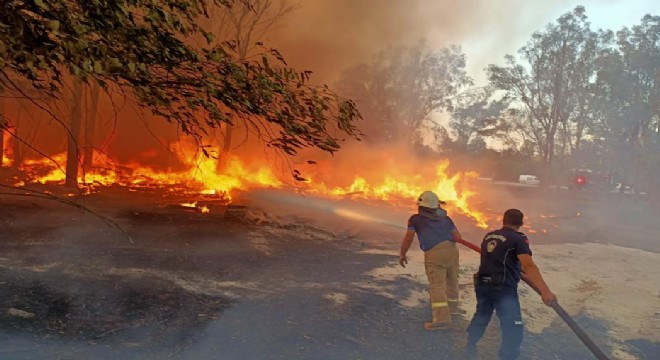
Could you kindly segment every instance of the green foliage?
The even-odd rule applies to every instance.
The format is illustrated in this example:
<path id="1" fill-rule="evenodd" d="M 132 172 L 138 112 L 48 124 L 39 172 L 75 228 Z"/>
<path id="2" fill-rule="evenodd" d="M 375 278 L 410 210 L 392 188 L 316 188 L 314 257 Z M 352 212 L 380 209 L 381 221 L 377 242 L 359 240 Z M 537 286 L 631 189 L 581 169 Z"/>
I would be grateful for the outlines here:
<path id="1" fill-rule="evenodd" d="M 451 117 L 449 125 L 457 137 L 453 142 L 452 146 L 458 150 L 480 151 L 486 148 L 486 146 L 484 138 L 495 138 L 500 137 L 505 132 L 509 130 L 510 126 L 505 120 L 504 113 L 509 104 L 507 98 L 501 99 L 494 99 L 492 89 L 488 88 L 477 88 L 465 92 L 456 98 L 452 106 Z"/>
<path id="2" fill-rule="evenodd" d="M 489 80 L 495 88 L 505 91 L 507 96 L 514 100 L 514 105 L 521 115 L 520 127 L 526 138 L 535 142 L 545 163 L 551 163 L 559 146 L 562 153 L 579 147 L 584 138 L 584 132 L 588 118 L 587 88 L 594 73 L 594 63 L 598 48 L 597 35 L 590 30 L 584 8 L 580 6 L 569 13 L 563 15 L 554 23 L 548 25 L 545 30 L 536 32 L 524 47 L 519 50 L 519 58 L 510 55 L 506 57 L 507 66 L 489 65 L 488 70 Z"/>
<path id="3" fill-rule="evenodd" d="M 507 56 L 507 66 L 490 65 L 488 69 L 491 84 L 513 100 L 512 110 L 524 139 L 540 153 L 545 169 L 549 169 L 556 156 L 561 166 L 598 169 L 607 173 L 615 172 L 619 180 L 658 188 L 656 165 L 660 144 L 660 16 L 646 15 L 639 25 L 617 31 L 591 32 L 584 8 L 578 7 L 534 35 L 520 51 L 519 57 Z"/>
<path id="4" fill-rule="evenodd" d="M 465 71 L 465 56 L 459 47 L 454 46 L 437 50 L 429 49 L 424 43 L 411 47 L 397 47 L 389 48 L 378 53 L 371 64 L 361 64 L 345 71 L 338 85 L 338 90 L 344 95 L 356 100 L 365 116 L 364 131 L 370 141 L 390 141 L 394 139 L 404 139 L 413 140 L 420 136 L 419 131 L 431 113 L 444 109 L 449 109 L 453 98 L 463 87 L 472 83 Z"/>
<path id="5" fill-rule="evenodd" d="M 98 82 L 105 91 L 112 89 L 133 97 L 140 104 L 168 121 L 178 123 L 185 133 L 200 137 L 210 128 L 238 121 L 255 132 L 270 145 L 291 155 L 304 146 L 313 146 L 329 152 L 339 150 L 338 132 L 353 136 L 360 135 L 353 122 L 361 117 L 353 102 L 341 98 L 326 87 L 314 87 L 309 82 L 309 74 L 287 67 L 277 50 L 264 49 L 256 61 L 238 61 L 236 54 L 236 44 L 228 42 L 215 46 L 194 46 L 195 39 L 201 38 L 210 43 L 214 36 L 198 25 L 199 18 L 206 16 L 208 5 L 231 6 L 232 0 L 121 0 L 113 1 L 91 0 L 7 0 L 0 11 L 0 89 L 23 93 L 18 81 L 27 80 L 31 86 L 52 99 L 60 96 L 65 74 L 69 73 L 87 82 Z"/>
<path id="6" fill-rule="evenodd" d="M 596 113 L 595 121 L 591 129 L 595 138 L 603 141 L 608 145 L 603 152 L 609 158 L 615 161 L 615 168 L 626 182 L 630 177 L 636 182 L 652 183 L 656 186 L 660 185 L 655 179 L 657 175 L 653 167 L 660 152 L 660 16 L 646 15 L 639 25 L 623 29 L 615 34 L 611 32 L 603 32 L 600 39 L 606 46 L 599 57 L 596 83 L 593 90 Z"/>
<path id="7" fill-rule="evenodd" d="M 631 29 L 625 28 L 617 33 L 615 38 L 613 33 L 604 33 L 601 40 L 609 46 L 600 54 L 597 82 L 594 89 L 599 112 L 598 122 L 594 129 L 598 135 L 620 142 L 627 142 L 633 145 L 646 146 L 654 143 L 658 135 L 657 126 L 660 120 L 660 16 L 647 15 L 642 20 L 642 24 L 635 26 Z"/>

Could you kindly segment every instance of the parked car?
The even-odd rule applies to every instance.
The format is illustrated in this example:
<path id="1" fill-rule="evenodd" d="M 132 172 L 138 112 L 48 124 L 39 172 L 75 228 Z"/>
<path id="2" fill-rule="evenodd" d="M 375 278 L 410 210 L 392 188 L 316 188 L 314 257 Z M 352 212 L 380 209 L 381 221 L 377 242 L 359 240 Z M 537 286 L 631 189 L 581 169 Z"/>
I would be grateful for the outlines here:
<path id="1" fill-rule="evenodd" d="M 532 175 L 520 175 L 519 178 L 519 183 L 523 184 L 532 185 L 539 185 L 540 183 L 539 179 L 536 176 Z"/>
<path id="2" fill-rule="evenodd" d="M 625 185 L 623 189 L 623 194 L 627 194 L 631 195 L 636 194 L 636 190 L 633 185 Z M 613 193 L 620 193 L 621 189 L 622 183 L 616 183 L 611 191 Z"/>

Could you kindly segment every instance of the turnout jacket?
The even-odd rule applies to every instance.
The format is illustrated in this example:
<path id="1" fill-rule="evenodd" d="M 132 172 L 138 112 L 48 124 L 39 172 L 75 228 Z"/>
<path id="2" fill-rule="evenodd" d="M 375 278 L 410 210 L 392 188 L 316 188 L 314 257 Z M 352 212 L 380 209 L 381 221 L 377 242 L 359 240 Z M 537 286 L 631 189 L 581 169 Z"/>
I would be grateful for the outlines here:
<path id="1" fill-rule="evenodd" d="M 416 232 L 419 241 L 420 247 L 423 251 L 427 251 L 444 241 L 451 241 L 453 238 L 452 233 L 456 228 L 451 218 L 447 216 L 447 212 L 443 208 L 434 209 L 418 206 L 418 214 L 411 216 L 408 221 L 408 229 Z"/>

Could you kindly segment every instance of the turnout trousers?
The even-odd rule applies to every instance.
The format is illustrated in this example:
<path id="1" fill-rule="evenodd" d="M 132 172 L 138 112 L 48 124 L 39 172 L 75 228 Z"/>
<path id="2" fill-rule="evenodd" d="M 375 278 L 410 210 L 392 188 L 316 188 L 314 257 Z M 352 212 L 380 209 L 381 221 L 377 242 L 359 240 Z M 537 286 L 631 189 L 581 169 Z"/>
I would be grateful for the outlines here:
<path id="1" fill-rule="evenodd" d="M 475 287 L 477 302 L 476 312 L 467 329 L 468 335 L 467 347 L 475 347 L 477 343 L 482 337 L 494 311 L 499 319 L 501 332 L 501 344 L 499 352 L 499 358 L 509 360 L 518 359 L 520 352 L 520 347 L 523 337 L 523 325 L 517 287 L 506 285 L 494 285 L 481 282 L 477 279 Z"/>
<path id="2" fill-rule="evenodd" d="M 429 282 L 429 290 L 433 319 L 432 323 L 437 324 L 448 324 L 452 322 L 450 313 L 458 311 L 458 302 L 459 298 L 458 281 L 459 255 L 457 245 L 452 241 L 444 241 L 424 252 L 424 261 L 426 274 Z"/>

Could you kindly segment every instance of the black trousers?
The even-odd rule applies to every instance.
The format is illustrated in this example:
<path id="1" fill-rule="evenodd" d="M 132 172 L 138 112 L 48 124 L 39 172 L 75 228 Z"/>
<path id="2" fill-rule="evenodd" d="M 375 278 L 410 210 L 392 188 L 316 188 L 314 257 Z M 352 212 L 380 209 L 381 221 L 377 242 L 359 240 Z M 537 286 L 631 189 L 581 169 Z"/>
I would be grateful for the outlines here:
<path id="1" fill-rule="evenodd" d="M 477 301 L 477 308 L 472 320 L 467 330 L 468 334 L 468 346 L 476 346 L 476 343 L 482 338 L 494 311 L 499 319 L 501 332 L 501 344 L 499 352 L 500 359 L 513 360 L 518 358 L 520 354 L 520 347 L 523 337 L 523 326 L 517 288 L 512 286 L 504 285 L 493 285 L 486 283 L 478 282 L 475 286 L 475 290 Z"/>

